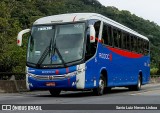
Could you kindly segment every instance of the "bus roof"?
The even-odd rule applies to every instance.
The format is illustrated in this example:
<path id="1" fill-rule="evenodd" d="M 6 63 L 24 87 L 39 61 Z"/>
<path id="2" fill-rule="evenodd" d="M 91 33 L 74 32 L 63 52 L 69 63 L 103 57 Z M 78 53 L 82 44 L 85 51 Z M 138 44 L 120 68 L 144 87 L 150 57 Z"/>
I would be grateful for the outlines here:
<path id="1" fill-rule="evenodd" d="M 69 13 L 67 14 L 54 15 L 52 16 L 43 17 L 37 20 L 33 23 L 33 25 L 46 24 L 58 23 L 71 22 L 86 21 L 84 20 L 95 19 L 102 20 L 104 22 L 108 24 L 116 27 L 130 33 L 142 38 L 148 40 L 148 41 L 150 40 L 146 37 L 131 29 L 117 22 L 102 15 L 95 13 Z"/>

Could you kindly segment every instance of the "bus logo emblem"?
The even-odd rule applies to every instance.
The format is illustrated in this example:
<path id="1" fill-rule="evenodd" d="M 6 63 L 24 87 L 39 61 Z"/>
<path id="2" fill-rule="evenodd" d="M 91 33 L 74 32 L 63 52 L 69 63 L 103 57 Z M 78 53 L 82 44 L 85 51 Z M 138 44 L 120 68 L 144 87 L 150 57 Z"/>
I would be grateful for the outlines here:
<path id="1" fill-rule="evenodd" d="M 49 80 L 53 80 L 54 77 L 52 76 L 48 76 Z"/>
<path id="2" fill-rule="evenodd" d="M 108 60 L 112 61 L 112 54 L 99 53 L 99 58 Z"/>

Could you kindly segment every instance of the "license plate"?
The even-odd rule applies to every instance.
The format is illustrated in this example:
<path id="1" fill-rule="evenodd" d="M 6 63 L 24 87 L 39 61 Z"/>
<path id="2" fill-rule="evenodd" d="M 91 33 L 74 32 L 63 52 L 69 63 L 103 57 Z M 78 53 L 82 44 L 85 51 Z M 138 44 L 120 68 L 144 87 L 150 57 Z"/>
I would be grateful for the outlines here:
<path id="1" fill-rule="evenodd" d="M 47 81 L 46 86 L 55 86 L 56 85 L 55 82 L 48 82 Z"/>

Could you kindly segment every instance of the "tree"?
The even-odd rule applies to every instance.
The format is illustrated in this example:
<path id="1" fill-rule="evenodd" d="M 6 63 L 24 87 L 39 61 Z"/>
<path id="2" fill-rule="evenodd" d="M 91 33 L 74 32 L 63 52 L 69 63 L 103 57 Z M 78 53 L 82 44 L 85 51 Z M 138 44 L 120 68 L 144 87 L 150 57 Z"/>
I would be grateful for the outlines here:
<path id="1" fill-rule="evenodd" d="M 24 72 L 25 68 L 26 57 L 27 39 L 28 36 L 22 40 L 26 42 L 22 43 L 25 45 L 21 48 L 17 47 L 16 43 L 16 39 L 17 33 L 23 29 L 31 27 L 33 22 L 37 19 L 41 17 L 64 13 L 91 12 L 99 13 L 112 19 L 126 26 L 127 26 L 143 35 L 147 36 L 150 39 L 151 43 L 151 66 L 154 67 L 158 67 L 158 61 L 160 61 L 160 52 L 158 48 L 160 48 L 160 44 L 157 42 L 160 42 L 160 26 L 159 26 L 155 23 L 148 20 L 144 20 L 144 19 L 132 14 L 128 11 L 123 11 L 125 10 L 120 11 L 115 7 L 107 7 L 103 6 L 96 0 L 1 0 L 0 3 L 1 10 L 0 11 L 0 71 L 3 72 L 7 71 L 8 72 Z"/>

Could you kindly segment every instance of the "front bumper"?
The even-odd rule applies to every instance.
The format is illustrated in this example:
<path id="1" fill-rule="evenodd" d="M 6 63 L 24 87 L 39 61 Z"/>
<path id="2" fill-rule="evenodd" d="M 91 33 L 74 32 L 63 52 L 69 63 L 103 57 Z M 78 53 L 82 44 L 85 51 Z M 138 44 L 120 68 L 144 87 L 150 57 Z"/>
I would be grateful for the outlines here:
<path id="1" fill-rule="evenodd" d="M 80 74 L 84 72 L 84 68 L 83 70 L 80 70 L 72 72 L 67 74 L 59 75 L 38 75 L 32 74 L 30 73 L 26 74 L 26 84 L 28 89 L 31 90 L 43 90 L 56 89 L 69 90 L 74 89 L 75 91 L 76 87 L 76 83 L 79 81 L 76 79 L 76 75 Z M 49 83 L 53 83 L 54 81 L 55 85 L 56 86 L 48 86 L 45 84 Z"/>
<path id="2" fill-rule="evenodd" d="M 76 78 L 74 75 L 74 77 L 62 79 L 58 80 L 59 79 L 55 80 L 38 80 L 34 78 L 28 77 L 27 86 L 28 84 L 29 90 L 42 90 L 57 89 L 69 89 L 73 88 L 71 89 L 76 89 L 75 82 L 76 82 Z M 54 82 L 55 84 L 55 86 L 46 86 L 46 83 L 51 83 Z"/>

